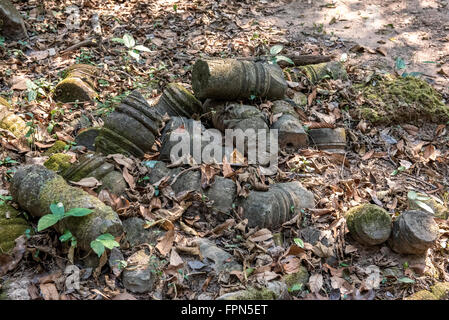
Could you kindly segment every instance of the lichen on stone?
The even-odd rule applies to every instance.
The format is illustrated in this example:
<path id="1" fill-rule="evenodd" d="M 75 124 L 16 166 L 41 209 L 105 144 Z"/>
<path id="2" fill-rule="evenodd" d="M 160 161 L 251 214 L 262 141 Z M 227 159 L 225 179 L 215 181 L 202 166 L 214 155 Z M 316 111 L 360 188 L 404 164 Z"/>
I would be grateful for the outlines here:
<path id="1" fill-rule="evenodd" d="M 67 154 L 61 153 L 54 153 L 48 160 L 44 162 L 44 166 L 48 169 L 54 171 L 58 173 L 62 173 L 66 170 L 71 166 L 70 159 L 71 161 L 71 156 Z"/>
<path id="2" fill-rule="evenodd" d="M 0 206 L 0 254 L 6 253 L 15 247 L 15 239 L 19 237 L 24 234 L 26 230 L 30 228 L 27 222 L 24 218 L 20 216 L 20 212 L 5 203 Z"/>
<path id="3" fill-rule="evenodd" d="M 50 156 L 56 153 L 59 153 L 64 151 L 67 145 L 64 141 L 58 140 L 43 154 L 46 156 Z"/>
<path id="4" fill-rule="evenodd" d="M 373 204 L 363 204 L 350 209 L 345 215 L 347 225 L 352 237 L 360 243 L 368 245 L 376 245 L 385 242 L 388 238 L 391 232 L 391 217 L 385 210 L 378 206 Z"/>
<path id="5" fill-rule="evenodd" d="M 428 121 L 438 123 L 446 123 L 449 119 L 449 107 L 443 103 L 441 95 L 431 86 L 425 81 L 416 77 L 396 77 L 388 75 L 383 77 L 376 77 L 370 81 L 367 85 L 356 85 L 355 87 L 359 92 L 364 100 L 363 104 L 350 111 L 355 118 L 360 118 L 374 123 L 385 124 L 416 123 L 423 121 Z"/>
<path id="6" fill-rule="evenodd" d="M 284 283 L 286 284 L 289 289 L 295 285 L 300 285 L 304 286 L 308 283 L 309 277 L 308 271 L 305 267 L 301 266 L 299 271 L 298 271 L 294 273 L 285 275 L 283 278 Z"/>

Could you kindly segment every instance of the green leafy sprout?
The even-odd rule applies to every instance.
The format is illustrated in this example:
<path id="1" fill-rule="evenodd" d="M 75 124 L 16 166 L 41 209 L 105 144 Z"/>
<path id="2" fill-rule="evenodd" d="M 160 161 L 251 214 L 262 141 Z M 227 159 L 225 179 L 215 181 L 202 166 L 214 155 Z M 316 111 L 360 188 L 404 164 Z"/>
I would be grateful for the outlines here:
<path id="1" fill-rule="evenodd" d="M 90 245 L 94 252 L 100 257 L 102 256 L 105 250 L 105 248 L 112 249 L 115 247 L 119 247 L 120 246 L 118 242 L 116 241 L 115 240 L 114 236 L 108 233 L 107 234 L 103 234 L 99 236 L 94 240 L 90 243 Z"/>
<path id="2" fill-rule="evenodd" d="M 93 212 L 93 210 L 85 208 L 74 208 L 66 212 L 63 204 L 61 202 L 57 203 L 51 203 L 50 208 L 51 214 L 48 214 L 41 217 L 38 222 L 38 232 L 42 231 L 54 225 L 63 219 L 70 217 L 82 217 L 87 215 Z M 66 241 L 70 239 L 69 237 Z"/>
<path id="3" fill-rule="evenodd" d="M 294 62 L 289 58 L 285 56 L 278 54 L 283 50 L 283 46 L 281 45 L 275 45 L 270 48 L 270 55 L 271 59 L 270 63 L 274 64 L 279 62 L 280 61 L 284 61 L 292 65 L 294 65 Z"/>
<path id="4" fill-rule="evenodd" d="M 138 62 L 140 59 L 140 52 L 150 52 L 152 51 L 148 48 L 142 45 L 136 45 L 135 39 L 130 34 L 126 34 L 121 38 L 114 38 L 110 40 L 116 42 L 123 44 L 128 49 L 127 53 Z"/>

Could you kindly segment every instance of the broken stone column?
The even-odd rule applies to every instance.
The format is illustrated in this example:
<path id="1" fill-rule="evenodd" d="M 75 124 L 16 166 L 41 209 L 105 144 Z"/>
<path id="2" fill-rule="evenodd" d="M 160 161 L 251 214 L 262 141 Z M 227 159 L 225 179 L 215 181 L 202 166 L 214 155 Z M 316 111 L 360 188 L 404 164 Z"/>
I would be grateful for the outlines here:
<path id="1" fill-rule="evenodd" d="M 222 212 L 227 213 L 232 210 L 232 206 L 236 197 L 236 186 L 233 180 L 218 176 L 214 176 L 214 181 L 205 191 L 201 186 L 201 175 L 199 171 L 187 171 L 181 174 L 182 170 L 180 167 L 171 169 L 167 167 L 164 162 L 158 161 L 149 173 L 149 182 L 153 184 L 156 183 L 165 177 L 170 177 L 167 183 L 171 184 L 176 176 L 177 177 L 175 182 L 171 186 L 174 192 L 177 194 L 183 191 L 194 190 L 204 194 L 209 200 L 213 201 L 212 210 L 216 212 Z"/>
<path id="2" fill-rule="evenodd" d="M 114 165 L 108 162 L 106 157 L 91 153 L 85 155 L 76 163 L 70 166 L 62 175 L 66 180 L 77 182 L 84 178 L 93 177 L 103 184 L 98 189 L 98 191 L 105 189 L 109 190 L 112 194 L 120 195 L 124 193 L 127 186 L 126 182 L 120 172 L 115 170 Z"/>
<path id="3" fill-rule="evenodd" d="M 55 229 L 60 233 L 69 230 L 76 237 L 79 247 L 85 250 L 90 250 L 90 243 L 102 234 L 109 233 L 115 236 L 119 236 L 123 233 L 122 224 L 117 214 L 97 198 L 91 195 L 79 188 L 69 186 L 62 177 L 40 165 L 26 165 L 18 168 L 11 181 L 10 190 L 12 197 L 21 207 L 35 217 L 41 217 L 47 214 L 51 214 L 50 207 L 52 203 L 63 203 L 65 210 L 68 211 L 75 208 L 86 208 L 94 210 L 91 214 L 83 217 L 73 217 L 65 218 L 55 225 Z"/>
<path id="4" fill-rule="evenodd" d="M 244 131 L 247 129 L 253 129 L 255 130 L 264 129 L 268 131 L 267 121 L 266 117 L 258 108 L 253 106 L 234 103 L 229 104 L 218 104 L 211 107 L 213 126 L 223 132 L 227 129 L 240 129 Z"/>
<path id="5" fill-rule="evenodd" d="M 0 128 L 10 131 L 17 139 L 19 139 L 25 136 L 28 130 L 26 123 L 23 119 L 12 112 L 10 104 L 4 99 L 0 97 Z"/>
<path id="6" fill-rule="evenodd" d="M 218 131 L 214 133 L 213 129 L 206 130 L 201 122 L 181 117 L 172 117 L 162 131 L 161 140 L 161 146 L 159 159 L 163 161 L 170 161 L 175 162 L 183 156 L 191 156 L 198 163 L 221 163 L 224 155 L 229 159 L 233 149 L 223 146 L 221 134 Z"/>
<path id="7" fill-rule="evenodd" d="M 119 153 L 141 157 L 147 152 L 151 150 L 155 140 L 155 136 L 159 134 L 159 128 L 161 124 L 161 119 L 149 105 L 145 99 L 139 92 L 135 90 L 128 95 L 115 110 L 115 111 L 108 115 L 104 121 L 104 126 L 95 140 L 96 150 L 106 155 L 108 154 Z"/>
<path id="8" fill-rule="evenodd" d="M 285 80 L 281 69 L 276 65 L 249 61 L 230 59 L 200 60 L 194 64 L 192 72 L 192 86 L 196 97 L 201 100 L 209 98 L 220 100 L 224 100 L 249 99 L 252 95 L 259 98 L 276 99 L 283 98 L 287 88 L 287 84 Z"/>
<path id="9" fill-rule="evenodd" d="M 315 84 L 326 78 L 337 80 L 338 79 L 345 80 L 349 79 L 344 65 L 340 62 L 336 61 L 331 61 L 331 62 L 309 65 L 308 65 L 293 69 L 293 71 L 289 74 L 292 76 L 292 80 L 299 82 L 303 76 L 312 84 Z"/>
<path id="10" fill-rule="evenodd" d="M 389 240 L 389 245 L 395 252 L 405 254 L 425 254 L 427 250 L 434 245 L 438 237 L 439 229 L 432 215 L 423 211 L 415 210 L 410 210 L 402 213 L 394 222 L 391 237 Z"/>
<path id="11" fill-rule="evenodd" d="M 300 121 L 297 113 L 295 110 L 295 105 L 288 102 L 284 100 L 277 100 L 273 102 L 272 111 L 274 117 L 278 117 L 274 122 L 271 127 L 271 129 L 278 129 L 278 139 L 280 148 L 292 148 L 297 149 L 307 147 L 308 143 L 307 135 Z"/>
<path id="12" fill-rule="evenodd" d="M 11 206 L 3 203 L 0 207 L 0 255 L 7 253 L 15 247 L 15 240 L 22 235 L 24 235 L 26 230 L 31 228 L 30 227 L 24 217 L 20 215 L 19 211 Z"/>
<path id="13" fill-rule="evenodd" d="M 162 117 L 165 113 L 169 116 L 184 117 L 191 118 L 194 114 L 201 115 L 202 113 L 202 106 L 201 102 L 196 99 L 195 96 L 186 89 L 180 84 L 176 83 L 169 83 L 166 87 L 158 102 L 154 108 L 157 113 Z"/>
<path id="14" fill-rule="evenodd" d="M 99 73 L 99 69 L 91 65 L 83 64 L 75 64 L 65 70 L 63 78 L 56 86 L 54 90 L 54 99 L 59 102 L 67 103 L 92 101 L 97 95 L 95 88 L 96 79 Z"/>
<path id="15" fill-rule="evenodd" d="M 101 128 L 95 127 L 91 127 L 93 128 L 88 128 L 83 130 L 79 132 L 75 139 L 75 143 L 79 146 L 83 146 L 87 148 L 87 149 L 91 151 L 95 151 L 95 140 L 98 136 L 100 134 Z"/>
<path id="16" fill-rule="evenodd" d="M 0 0 L 0 34 L 2 34 L 7 38 L 15 40 L 28 36 L 24 23 L 22 16 L 14 6 L 9 0 Z"/>
<path id="17" fill-rule="evenodd" d="M 329 128 L 320 128 L 316 129 L 310 129 L 308 133 L 309 135 L 309 141 L 310 145 L 314 146 L 319 149 L 329 152 L 338 153 L 344 153 L 345 148 L 346 144 L 346 133 L 344 128 L 337 128 L 333 129 Z"/>
<path id="18" fill-rule="evenodd" d="M 377 245 L 386 241 L 390 236 L 392 227 L 391 224 L 391 218 L 387 211 L 377 205 L 371 204 L 364 204 L 351 208 L 345 215 L 347 226 L 352 237 L 359 242 L 366 245 Z"/>
<path id="19" fill-rule="evenodd" d="M 315 206 L 313 193 L 304 188 L 297 180 L 292 182 L 275 184 L 271 185 L 268 191 L 252 191 L 247 198 L 238 200 L 239 206 L 243 207 L 244 216 L 248 219 L 248 226 L 252 228 L 258 226 L 261 228 L 274 228 L 279 226 L 293 217 L 300 209 L 307 208 L 312 208 Z"/>
<path id="20" fill-rule="evenodd" d="M 249 163 L 254 164 L 256 163 L 264 165 L 270 163 L 270 148 L 271 144 L 270 139 L 271 138 L 266 117 L 259 109 L 253 106 L 233 103 L 228 105 L 224 104 L 212 104 L 210 108 L 212 115 L 212 120 L 214 127 L 218 129 L 226 135 L 226 130 L 229 129 L 234 138 L 225 141 L 225 146 L 229 149 L 237 149 L 242 154 L 248 157 Z M 264 148 L 264 153 L 259 153 L 259 148 Z M 237 131 L 242 129 L 242 133 Z M 277 143 L 277 140 L 272 141 Z M 275 154 L 277 155 L 277 148 Z M 261 138 L 265 139 L 264 142 Z M 233 142 L 235 138 L 235 143 Z"/>

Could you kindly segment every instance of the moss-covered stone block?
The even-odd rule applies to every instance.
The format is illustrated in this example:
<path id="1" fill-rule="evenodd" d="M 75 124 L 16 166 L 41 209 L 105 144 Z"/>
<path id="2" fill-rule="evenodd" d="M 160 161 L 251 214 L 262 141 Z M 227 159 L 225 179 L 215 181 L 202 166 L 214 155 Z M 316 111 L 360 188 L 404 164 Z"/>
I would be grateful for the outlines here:
<path id="1" fill-rule="evenodd" d="M 304 288 L 307 283 L 308 283 L 309 279 L 309 274 L 307 270 L 304 266 L 301 266 L 299 271 L 294 273 L 285 275 L 282 279 L 287 286 L 288 288 L 292 288 L 295 285 L 302 285 Z"/>
<path id="2" fill-rule="evenodd" d="M 56 153 L 60 153 L 64 151 L 67 145 L 64 141 L 58 140 L 43 154 L 46 156 L 50 156 Z"/>
<path id="3" fill-rule="evenodd" d="M 366 85 L 358 85 L 356 87 L 362 95 L 366 102 L 362 105 L 350 111 L 351 115 L 356 118 L 364 119 L 373 123 L 380 124 L 390 124 L 413 123 L 418 124 L 424 121 L 438 123 L 446 123 L 449 119 L 449 106 L 444 104 L 441 95 L 430 85 L 425 81 L 416 77 L 395 77 L 390 75 L 383 78 L 377 78 Z"/>
<path id="4" fill-rule="evenodd" d="M 200 99 L 207 99 L 207 98 L 230 101 L 238 99 L 248 99 L 252 96 L 270 99 L 276 99 L 283 98 L 287 87 L 282 71 L 278 65 L 272 65 L 264 63 L 232 59 L 220 59 L 206 60 L 198 59 L 193 67 L 192 74 L 192 86 L 196 97 Z"/>
<path id="5" fill-rule="evenodd" d="M 15 239 L 26 233 L 24 232 L 30 228 L 26 220 L 20 215 L 19 211 L 12 207 L 6 204 L 2 204 L 0 207 L 0 254 L 7 253 L 15 247 Z"/>
<path id="6" fill-rule="evenodd" d="M 36 165 L 26 165 L 18 168 L 11 181 L 10 190 L 14 200 L 24 209 L 36 217 L 40 217 L 51 213 L 50 208 L 51 203 L 63 203 L 66 211 L 76 208 L 88 208 L 93 210 L 92 214 L 82 217 L 71 217 L 61 220 L 55 227 L 58 232 L 62 233 L 66 230 L 70 230 L 72 234 L 77 238 L 79 247 L 85 250 L 89 250 L 91 241 L 95 240 L 98 236 L 105 233 L 109 233 L 115 236 L 121 235 L 123 231 L 121 221 L 116 213 L 97 198 L 91 195 L 79 188 L 69 186 L 62 177 L 42 166 Z"/>
<path id="7" fill-rule="evenodd" d="M 387 211 L 377 205 L 371 204 L 364 204 L 350 209 L 345 215 L 347 226 L 352 237 L 359 242 L 366 245 L 377 245 L 386 241 L 391 234 L 392 226 L 391 218 Z"/>
<path id="8" fill-rule="evenodd" d="M 15 137 L 19 139 L 25 136 L 28 130 L 26 123 L 22 118 L 12 112 L 11 107 L 7 101 L 3 99 L 0 103 L 0 128 L 10 131 Z"/>
<path id="9" fill-rule="evenodd" d="M 71 166 L 70 162 L 72 157 L 70 155 L 62 153 L 56 153 L 49 157 L 50 158 L 44 162 L 44 166 L 48 169 L 58 173 L 62 173 L 66 170 Z"/>
<path id="10" fill-rule="evenodd" d="M 57 84 L 54 90 L 54 100 L 66 103 L 79 101 L 80 102 L 92 101 L 98 95 L 95 90 L 95 81 L 98 74 L 98 69 L 94 66 L 83 64 L 75 64 L 64 71 L 64 79 Z"/>
<path id="11" fill-rule="evenodd" d="M 196 97 L 179 83 L 169 83 L 165 89 L 156 106 L 155 105 L 155 110 L 162 116 L 167 113 L 170 116 L 180 116 L 190 118 L 195 114 L 200 115 L 202 114 L 202 105 L 200 101 L 195 98 Z"/>

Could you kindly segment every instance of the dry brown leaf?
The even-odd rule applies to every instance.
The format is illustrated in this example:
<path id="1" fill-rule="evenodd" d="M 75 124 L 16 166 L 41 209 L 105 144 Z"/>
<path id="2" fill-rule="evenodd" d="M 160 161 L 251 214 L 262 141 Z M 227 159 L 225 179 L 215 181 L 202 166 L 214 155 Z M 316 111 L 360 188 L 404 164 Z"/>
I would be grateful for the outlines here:
<path id="1" fill-rule="evenodd" d="M 125 167 L 123 170 L 123 177 L 128 184 L 131 189 L 134 190 L 135 186 L 136 186 L 135 183 L 134 177 L 129 173 L 127 168 Z"/>
<path id="2" fill-rule="evenodd" d="M 102 183 L 95 178 L 93 177 L 86 177 L 77 182 L 71 181 L 69 181 L 71 184 L 83 187 L 92 188 L 94 188 L 102 185 Z"/>
<path id="3" fill-rule="evenodd" d="M 313 274 L 309 279 L 309 287 L 312 293 L 318 293 L 321 289 L 323 285 L 323 276 L 320 274 Z"/>
<path id="4" fill-rule="evenodd" d="M 180 257 L 175 248 L 172 248 L 170 258 L 170 266 L 176 268 L 184 264 L 184 262 L 182 258 Z"/>
<path id="5" fill-rule="evenodd" d="M 46 300 L 58 300 L 60 299 L 59 294 L 54 283 L 43 283 L 39 285 L 41 293 L 45 301 Z"/>
<path id="6" fill-rule="evenodd" d="M 175 233 L 174 230 L 170 230 L 165 233 L 165 234 L 158 242 L 157 246 L 156 244 L 156 249 L 164 256 L 166 256 L 170 251 L 173 245 L 174 237 Z"/>

